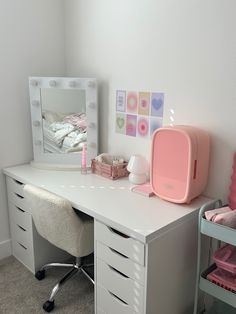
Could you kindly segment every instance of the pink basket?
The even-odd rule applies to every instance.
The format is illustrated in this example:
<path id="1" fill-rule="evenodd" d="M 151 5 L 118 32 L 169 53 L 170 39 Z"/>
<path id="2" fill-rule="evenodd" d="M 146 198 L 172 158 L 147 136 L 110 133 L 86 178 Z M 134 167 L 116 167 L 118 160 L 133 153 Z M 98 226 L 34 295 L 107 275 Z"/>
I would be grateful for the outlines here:
<path id="1" fill-rule="evenodd" d="M 227 244 L 223 246 L 214 253 L 213 258 L 215 262 L 218 267 L 229 272 L 234 275 L 236 275 L 236 247 L 229 244 Z"/>
<path id="2" fill-rule="evenodd" d="M 234 293 L 236 293 L 236 276 L 235 276 L 228 272 L 222 269 L 217 268 L 207 275 L 207 279 L 213 283 L 221 287 Z"/>
<path id="3" fill-rule="evenodd" d="M 110 179 L 115 180 L 120 178 L 125 177 L 129 175 L 129 173 L 127 169 L 128 162 L 125 162 L 121 164 L 115 165 L 111 165 L 100 162 L 94 159 L 92 159 L 91 162 L 91 167 L 92 173 L 94 173 Z"/>

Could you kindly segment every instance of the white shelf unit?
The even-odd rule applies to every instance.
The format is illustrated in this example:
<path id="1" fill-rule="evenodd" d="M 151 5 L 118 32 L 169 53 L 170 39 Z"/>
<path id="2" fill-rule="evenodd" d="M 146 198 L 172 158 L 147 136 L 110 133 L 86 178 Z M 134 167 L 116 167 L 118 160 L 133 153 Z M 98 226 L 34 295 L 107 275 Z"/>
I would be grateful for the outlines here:
<path id="1" fill-rule="evenodd" d="M 201 207 L 199 214 L 199 224 L 198 247 L 197 274 L 196 286 L 195 301 L 194 310 L 194 314 L 198 314 L 198 305 L 199 289 L 208 294 L 236 308 L 236 294 L 221 287 L 213 283 L 206 279 L 207 275 L 215 269 L 216 265 L 214 264 L 210 266 L 205 270 L 202 269 L 201 262 L 201 257 L 202 251 L 201 245 L 202 239 L 200 238 L 204 235 L 229 244 L 236 246 L 236 230 L 225 226 L 214 223 L 205 219 L 205 212 L 217 208 L 222 207 L 222 204 L 220 200 L 215 200 L 217 201 L 210 202 Z"/>

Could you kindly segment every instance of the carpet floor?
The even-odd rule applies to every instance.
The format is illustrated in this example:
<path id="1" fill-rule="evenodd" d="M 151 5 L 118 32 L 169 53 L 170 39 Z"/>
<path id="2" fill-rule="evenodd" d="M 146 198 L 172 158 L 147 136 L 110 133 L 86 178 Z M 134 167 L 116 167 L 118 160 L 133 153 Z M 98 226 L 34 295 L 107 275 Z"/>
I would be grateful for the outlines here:
<path id="1" fill-rule="evenodd" d="M 48 270 L 45 279 L 41 281 L 36 280 L 32 273 L 13 257 L 9 257 L 0 261 L 0 314 L 44 314 L 46 313 L 42 308 L 43 303 L 48 300 L 51 289 L 63 276 L 69 270 L 64 268 L 58 269 L 52 269 Z M 94 314 L 94 289 L 92 284 L 83 274 L 79 273 L 68 281 L 58 293 L 55 302 L 55 307 L 52 313 L 59 314 Z"/>

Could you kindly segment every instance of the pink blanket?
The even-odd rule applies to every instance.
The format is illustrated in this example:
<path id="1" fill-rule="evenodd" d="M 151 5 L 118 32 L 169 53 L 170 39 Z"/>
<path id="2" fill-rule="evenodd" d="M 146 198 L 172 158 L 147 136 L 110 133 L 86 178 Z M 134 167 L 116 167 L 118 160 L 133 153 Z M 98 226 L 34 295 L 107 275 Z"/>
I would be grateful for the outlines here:
<path id="1" fill-rule="evenodd" d="M 232 210 L 227 206 L 225 207 L 219 208 L 205 212 L 205 216 L 207 220 L 220 224 L 224 225 L 228 227 L 236 229 L 236 210 Z"/>
<path id="2" fill-rule="evenodd" d="M 75 114 L 77 113 L 66 116 L 63 120 L 63 122 L 69 123 L 78 128 L 84 129 L 85 130 L 87 126 L 86 118 L 86 114 L 84 113 Z"/>

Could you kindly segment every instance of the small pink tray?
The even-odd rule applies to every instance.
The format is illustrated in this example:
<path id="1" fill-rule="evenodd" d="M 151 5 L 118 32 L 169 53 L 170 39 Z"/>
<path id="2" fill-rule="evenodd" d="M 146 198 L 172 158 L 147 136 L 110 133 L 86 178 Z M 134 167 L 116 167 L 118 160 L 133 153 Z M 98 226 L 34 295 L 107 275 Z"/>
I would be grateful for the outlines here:
<path id="1" fill-rule="evenodd" d="M 214 253 L 213 258 L 215 262 L 218 267 L 229 272 L 234 275 L 236 275 L 236 247 L 229 244 L 227 244 L 223 246 Z"/>
<path id="2" fill-rule="evenodd" d="M 213 283 L 220 286 L 225 289 L 230 291 L 234 293 L 236 293 L 236 276 L 235 276 L 228 272 L 222 269 L 217 268 L 207 275 L 207 279 Z"/>

